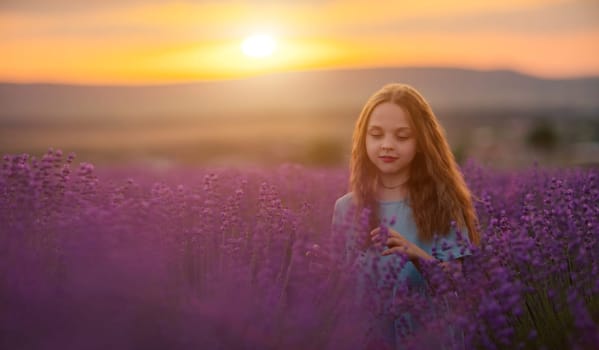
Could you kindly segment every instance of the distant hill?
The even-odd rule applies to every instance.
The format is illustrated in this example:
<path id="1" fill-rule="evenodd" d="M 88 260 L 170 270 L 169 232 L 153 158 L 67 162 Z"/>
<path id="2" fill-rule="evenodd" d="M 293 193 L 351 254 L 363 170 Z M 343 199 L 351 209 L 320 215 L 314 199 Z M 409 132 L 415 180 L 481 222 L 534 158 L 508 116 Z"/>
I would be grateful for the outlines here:
<path id="1" fill-rule="evenodd" d="M 376 69 L 312 71 L 273 74 L 238 80 L 212 81 L 171 85 L 147 86 L 91 86 L 40 84 L 0 84 L 0 123 L 20 122 L 110 120 L 162 117 L 224 117 L 232 115 L 266 113 L 307 112 L 317 110 L 358 109 L 375 90 L 389 82 L 404 82 L 416 87 L 427 97 L 435 110 L 488 109 L 529 110 L 573 109 L 595 114 L 599 109 L 599 77 L 572 79 L 542 79 L 510 71 L 482 71 L 447 68 L 382 68 Z"/>

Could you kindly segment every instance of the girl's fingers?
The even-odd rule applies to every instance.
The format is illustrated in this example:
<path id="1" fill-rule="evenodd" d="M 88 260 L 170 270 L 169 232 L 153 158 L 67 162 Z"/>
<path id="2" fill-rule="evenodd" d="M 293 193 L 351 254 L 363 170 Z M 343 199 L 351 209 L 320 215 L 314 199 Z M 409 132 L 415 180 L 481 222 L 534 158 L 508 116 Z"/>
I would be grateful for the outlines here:
<path id="1" fill-rule="evenodd" d="M 389 238 L 386 243 L 387 246 L 391 247 L 395 246 L 399 246 L 403 244 L 402 240 L 401 240 L 397 238 Z"/>
<path id="2" fill-rule="evenodd" d="M 393 254 L 396 252 L 403 252 L 406 250 L 402 248 L 404 247 L 394 247 L 383 251 L 381 254 L 381 255 L 385 255 L 384 256 Z"/>
<path id="3" fill-rule="evenodd" d="M 392 229 L 389 229 L 389 232 L 390 236 L 398 238 L 403 238 L 403 236 L 401 234 L 396 231 Z"/>
<path id="4" fill-rule="evenodd" d="M 400 236 L 399 237 L 395 236 L 393 237 L 389 237 L 387 241 L 388 244 L 392 244 L 396 245 L 407 244 L 408 242 L 406 239 Z"/>
<path id="5" fill-rule="evenodd" d="M 403 243 L 405 239 L 403 236 L 396 231 L 390 228 L 388 228 L 389 236 L 388 241 L 387 239 L 386 245 L 390 246 L 395 245 L 399 245 Z M 377 227 L 370 232 L 370 235 L 371 241 L 376 242 L 380 241 L 380 237 L 379 235 L 380 231 L 380 227 Z"/>

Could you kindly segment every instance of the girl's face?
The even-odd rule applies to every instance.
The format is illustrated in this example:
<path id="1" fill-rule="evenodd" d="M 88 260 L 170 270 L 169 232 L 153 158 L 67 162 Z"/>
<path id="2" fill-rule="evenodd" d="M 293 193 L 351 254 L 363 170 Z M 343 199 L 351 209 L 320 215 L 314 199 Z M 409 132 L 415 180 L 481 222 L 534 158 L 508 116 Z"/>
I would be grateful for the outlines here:
<path id="1" fill-rule="evenodd" d="M 409 117 L 399 105 L 389 102 L 385 102 L 376 106 L 371 115 L 367 126 L 365 143 L 367 154 L 370 160 L 383 175 L 404 174 L 408 171 L 411 163 L 416 153 L 416 146 L 415 133 L 409 122 Z"/>

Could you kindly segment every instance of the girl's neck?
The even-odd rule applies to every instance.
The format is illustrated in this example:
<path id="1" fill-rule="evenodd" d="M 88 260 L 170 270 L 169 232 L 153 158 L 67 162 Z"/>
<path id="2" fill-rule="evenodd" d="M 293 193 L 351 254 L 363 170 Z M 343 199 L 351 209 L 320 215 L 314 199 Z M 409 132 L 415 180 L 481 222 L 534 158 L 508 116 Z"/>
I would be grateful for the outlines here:
<path id="1" fill-rule="evenodd" d="M 390 175 L 380 174 L 378 181 L 376 195 L 377 199 L 383 201 L 389 201 L 400 200 L 404 199 L 408 196 L 409 190 L 408 192 L 407 182 L 409 175 L 407 172 L 402 174 L 396 174 Z"/>
<path id="2" fill-rule="evenodd" d="M 408 189 L 404 186 L 394 189 L 388 189 L 383 187 L 379 185 L 376 192 L 376 196 L 379 201 L 393 201 L 402 200 L 408 197 Z"/>

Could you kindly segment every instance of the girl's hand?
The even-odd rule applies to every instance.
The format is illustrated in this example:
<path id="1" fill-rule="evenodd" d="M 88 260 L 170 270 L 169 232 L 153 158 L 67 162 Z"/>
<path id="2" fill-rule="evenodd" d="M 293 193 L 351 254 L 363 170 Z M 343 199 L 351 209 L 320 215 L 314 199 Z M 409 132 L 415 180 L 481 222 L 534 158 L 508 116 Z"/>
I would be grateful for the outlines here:
<path id="1" fill-rule="evenodd" d="M 370 237 L 373 243 L 377 246 L 383 244 L 388 248 L 381 253 L 384 256 L 392 254 L 396 252 L 401 252 L 405 253 L 410 261 L 414 261 L 421 258 L 429 258 L 428 254 L 416 245 L 405 238 L 400 233 L 389 227 L 386 228 L 388 235 L 386 242 L 382 242 L 383 236 L 381 232 L 381 228 L 379 226 L 370 232 Z"/>

